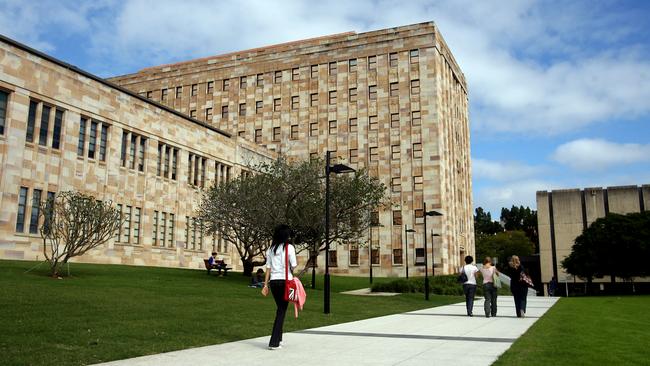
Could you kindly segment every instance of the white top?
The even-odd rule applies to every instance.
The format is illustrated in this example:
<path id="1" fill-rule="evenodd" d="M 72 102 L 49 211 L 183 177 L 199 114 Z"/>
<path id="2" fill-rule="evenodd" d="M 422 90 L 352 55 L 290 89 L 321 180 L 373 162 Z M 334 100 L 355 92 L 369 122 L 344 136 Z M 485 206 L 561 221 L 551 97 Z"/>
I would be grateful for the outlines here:
<path id="1" fill-rule="evenodd" d="M 481 270 L 480 270 L 483 277 L 483 284 L 488 283 L 493 283 L 493 277 L 495 273 L 495 268 L 494 266 L 490 266 L 489 268 L 484 266 Z"/>
<path id="2" fill-rule="evenodd" d="M 466 284 L 477 285 L 476 281 L 476 277 L 475 275 L 477 271 L 478 273 L 478 269 L 475 265 L 471 264 L 468 264 L 462 267 L 469 280 L 463 283 Z"/>
<path id="3" fill-rule="evenodd" d="M 285 280 L 285 255 L 284 246 L 280 245 L 274 255 L 272 246 L 269 248 L 266 255 L 267 260 L 266 264 L 266 268 L 271 271 L 270 274 L 270 280 Z M 290 244 L 287 247 L 290 265 L 290 269 L 288 272 L 288 279 L 290 280 L 294 278 L 290 270 L 297 267 L 297 263 L 295 251 L 295 247 Z"/>

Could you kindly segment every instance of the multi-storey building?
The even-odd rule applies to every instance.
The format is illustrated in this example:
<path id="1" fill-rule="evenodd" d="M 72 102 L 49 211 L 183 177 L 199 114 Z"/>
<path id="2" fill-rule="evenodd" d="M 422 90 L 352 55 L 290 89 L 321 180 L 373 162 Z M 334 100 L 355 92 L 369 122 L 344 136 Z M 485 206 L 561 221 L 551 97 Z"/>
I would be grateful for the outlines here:
<path id="1" fill-rule="evenodd" d="M 39 233 L 39 202 L 61 191 L 76 190 L 89 194 L 100 200 L 112 200 L 126 221 L 114 238 L 105 245 L 86 254 L 78 260 L 89 262 L 188 267 L 199 268 L 210 251 L 216 250 L 236 269 L 240 263 L 231 246 L 219 238 L 203 234 L 194 213 L 203 187 L 228 180 L 256 161 L 274 159 L 275 154 L 257 144 L 250 142 L 129 91 L 0 35 L 0 258 L 34 260 L 43 259 L 42 242 Z"/>
<path id="2" fill-rule="evenodd" d="M 367 274 L 371 261 L 380 275 L 404 276 L 405 263 L 421 273 L 425 255 L 424 240 L 428 242 L 428 256 L 433 258 L 436 273 L 454 272 L 465 255 L 474 253 L 473 219 L 467 86 L 465 79 L 437 27 L 431 22 L 358 34 L 353 32 L 288 43 L 144 69 L 138 73 L 112 78 L 111 81 L 142 96 L 235 135 L 289 156 L 306 159 L 332 151 L 339 161 L 355 168 L 365 168 L 388 187 L 394 207 L 375 214 L 378 225 L 369 232 L 371 248 L 358 246 L 338 246 L 329 255 L 337 273 Z M 427 218 L 428 233 L 424 232 L 424 212 L 435 210 L 444 215 Z"/>

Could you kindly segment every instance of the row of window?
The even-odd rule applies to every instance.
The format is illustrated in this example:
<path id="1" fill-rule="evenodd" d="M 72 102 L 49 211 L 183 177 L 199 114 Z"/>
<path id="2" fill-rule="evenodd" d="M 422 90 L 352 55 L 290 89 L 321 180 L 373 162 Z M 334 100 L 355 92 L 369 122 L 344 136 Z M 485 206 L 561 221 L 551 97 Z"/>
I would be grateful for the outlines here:
<path id="1" fill-rule="evenodd" d="M 64 111 L 49 105 L 31 99 L 29 108 L 26 135 L 26 141 L 33 144 L 37 138 L 37 144 L 44 147 L 49 146 L 53 149 L 60 150 L 62 124 Z"/>
<path id="2" fill-rule="evenodd" d="M 174 91 L 176 100 L 182 98 L 183 92 L 183 86 L 177 86 L 177 87 L 161 89 L 161 101 L 167 100 L 169 95 L 170 90 Z M 347 60 L 348 71 L 355 74 L 358 70 L 358 61 L 356 58 Z M 377 70 L 377 56 L 367 56 L 367 66 L 368 70 Z M 333 76 L 338 75 L 338 68 L 339 62 L 328 62 L 328 75 Z M 398 53 L 389 53 L 388 62 L 389 67 L 394 68 L 398 66 Z M 415 64 L 419 63 L 419 50 L 416 49 L 409 51 L 409 59 L 411 64 Z M 273 83 L 277 84 L 283 82 L 283 71 L 280 70 L 272 72 L 272 76 Z M 265 80 L 265 74 L 259 73 L 254 76 L 255 87 L 263 87 Z M 319 65 L 311 65 L 309 69 L 309 74 L 310 78 L 318 78 L 319 69 Z M 215 85 L 215 81 L 208 81 L 205 85 L 205 93 L 209 95 L 214 93 Z M 191 97 L 196 97 L 199 93 L 199 84 L 191 84 L 189 88 Z M 240 76 L 239 81 L 240 90 L 248 87 L 248 80 L 249 76 Z M 299 80 L 300 76 L 299 68 L 291 68 L 291 80 L 295 81 Z M 225 79 L 221 81 L 221 91 L 230 91 L 230 79 Z M 153 91 L 148 91 L 139 94 L 150 99 L 153 99 Z"/>
<path id="3" fill-rule="evenodd" d="M 360 250 L 357 248 L 349 249 L 349 265 L 354 266 L 359 266 L 359 254 Z M 400 265 L 404 264 L 403 250 L 400 248 L 398 249 L 393 249 L 392 254 L 393 260 L 392 264 L 396 265 Z M 425 261 L 424 256 L 424 248 L 415 248 L 415 252 L 414 265 L 424 265 Z M 338 255 L 337 250 L 329 250 L 329 265 L 334 267 L 338 266 Z M 379 249 L 371 249 L 371 259 L 372 265 L 380 265 L 380 254 Z"/>
<path id="4" fill-rule="evenodd" d="M 26 228 L 26 222 L 29 234 L 35 234 L 39 233 L 39 221 L 41 200 L 53 198 L 56 193 L 47 191 L 47 197 L 43 197 L 43 191 L 39 189 L 31 189 L 31 203 L 28 199 L 30 195 L 30 189 L 26 187 L 20 187 L 18 202 L 18 206 L 15 230 L 19 233 L 24 233 Z M 28 203 L 31 208 L 29 215 L 29 221 L 27 221 L 27 216 Z"/>

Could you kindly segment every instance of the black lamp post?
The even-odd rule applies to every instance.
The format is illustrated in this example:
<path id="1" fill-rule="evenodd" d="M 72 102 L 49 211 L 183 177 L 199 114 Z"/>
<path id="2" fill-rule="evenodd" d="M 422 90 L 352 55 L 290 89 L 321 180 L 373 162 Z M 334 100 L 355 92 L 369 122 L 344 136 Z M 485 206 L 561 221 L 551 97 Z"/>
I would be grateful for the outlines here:
<path id="1" fill-rule="evenodd" d="M 408 229 L 406 225 L 405 226 L 405 237 L 406 243 L 405 247 L 406 267 L 406 277 L 408 280 L 409 276 L 408 267 L 409 262 L 408 251 L 408 233 L 413 233 L 417 232 L 413 229 Z"/>
<path id="2" fill-rule="evenodd" d="M 426 218 L 428 216 L 442 216 L 442 214 L 434 210 L 430 211 L 426 211 L 426 205 L 423 201 L 424 219 L 424 243 L 425 265 L 424 263 L 425 271 L 425 300 L 429 300 L 429 289 L 428 266 L 428 262 L 427 260 L 428 256 L 427 251 Z"/>
<path id="3" fill-rule="evenodd" d="M 352 168 L 342 164 L 335 164 L 334 166 L 330 166 L 330 151 L 326 151 L 326 166 L 325 170 L 326 180 L 325 209 L 325 239 L 326 243 L 325 258 L 324 294 L 324 314 L 330 314 L 330 286 L 329 263 L 329 218 L 330 204 L 329 197 L 330 193 L 329 186 L 329 175 L 331 171 L 336 174 L 353 172 L 356 171 Z"/>

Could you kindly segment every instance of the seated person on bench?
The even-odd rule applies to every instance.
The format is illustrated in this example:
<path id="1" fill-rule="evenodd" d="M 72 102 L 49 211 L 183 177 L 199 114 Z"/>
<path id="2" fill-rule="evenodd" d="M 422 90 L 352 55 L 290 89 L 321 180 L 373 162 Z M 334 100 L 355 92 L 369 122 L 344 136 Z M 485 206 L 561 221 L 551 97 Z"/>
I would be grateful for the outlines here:
<path id="1" fill-rule="evenodd" d="M 216 269 L 218 274 L 221 274 L 222 268 L 226 273 L 227 271 L 227 266 L 224 261 L 223 259 L 218 259 L 216 258 L 217 254 L 216 252 L 212 252 L 212 256 L 209 258 L 208 263 L 211 269 Z"/>

